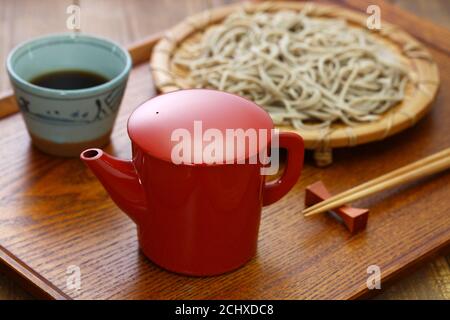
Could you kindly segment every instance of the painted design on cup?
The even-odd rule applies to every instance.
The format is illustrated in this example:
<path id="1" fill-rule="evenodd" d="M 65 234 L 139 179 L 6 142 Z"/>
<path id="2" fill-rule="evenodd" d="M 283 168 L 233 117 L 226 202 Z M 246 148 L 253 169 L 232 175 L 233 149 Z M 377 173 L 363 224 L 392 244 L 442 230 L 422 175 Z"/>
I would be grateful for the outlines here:
<path id="1" fill-rule="evenodd" d="M 124 93 L 125 88 L 124 86 L 116 88 L 109 92 L 105 98 L 99 98 L 92 102 L 93 106 L 88 106 L 88 110 L 78 109 L 74 111 L 70 109 L 70 113 L 57 105 L 51 109 L 41 110 L 33 108 L 28 99 L 22 96 L 18 97 L 18 105 L 22 112 L 35 119 L 43 122 L 52 123 L 70 123 L 87 124 L 100 121 L 114 115 L 117 111 L 120 105 L 121 100 Z"/>

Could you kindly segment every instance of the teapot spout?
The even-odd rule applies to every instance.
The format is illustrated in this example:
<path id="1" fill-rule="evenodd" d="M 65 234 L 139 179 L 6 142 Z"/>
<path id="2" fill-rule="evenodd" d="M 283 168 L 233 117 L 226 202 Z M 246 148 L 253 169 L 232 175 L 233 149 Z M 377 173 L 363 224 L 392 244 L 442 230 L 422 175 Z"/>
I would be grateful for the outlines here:
<path id="1" fill-rule="evenodd" d="M 99 149 L 88 149 L 81 153 L 80 157 L 83 162 L 87 165 L 102 184 L 112 199 L 120 209 L 124 211 L 138 226 L 146 211 L 146 204 L 144 190 L 131 160 L 122 160 L 115 157 L 111 156 Z"/>

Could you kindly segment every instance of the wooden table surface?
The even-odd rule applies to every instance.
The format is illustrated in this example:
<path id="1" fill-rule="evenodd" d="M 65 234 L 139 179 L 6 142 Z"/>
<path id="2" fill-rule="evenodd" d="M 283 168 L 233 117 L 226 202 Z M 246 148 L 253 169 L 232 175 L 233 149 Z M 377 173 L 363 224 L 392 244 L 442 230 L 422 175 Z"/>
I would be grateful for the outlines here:
<path id="1" fill-rule="evenodd" d="M 210 7 L 232 2 L 228 0 L 185 0 L 181 1 L 159 0 L 146 1 L 132 0 L 125 1 L 115 0 L 74 1 L 79 4 L 81 8 L 81 27 L 82 31 L 107 37 L 125 45 L 131 43 L 157 31 L 164 30 L 188 15 Z M 0 0 L 0 60 L 4 62 L 10 49 L 22 41 L 46 33 L 67 31 L 66 26 L 66 20 L 68 16 L 66 9 L 73 1 L 69 0 L 43 0 L 39 1 L 27 0 Z M 419 267 L 412 273 L 394 282 L 375 298 L 384 299 L 450 299 L 450 254 L 438 256 L 433 260 Z M 450 28 L 450 3 L 446 0 L 389 0 L 389 1 L 445 27 Z M 0 299 L 28 299 L 32 297 L 22 290 L 6 276 L 0 275 Z M 4 63 L 0 63 L 0 92 L 9 88 L 9 84 L 4 67 Z"/>

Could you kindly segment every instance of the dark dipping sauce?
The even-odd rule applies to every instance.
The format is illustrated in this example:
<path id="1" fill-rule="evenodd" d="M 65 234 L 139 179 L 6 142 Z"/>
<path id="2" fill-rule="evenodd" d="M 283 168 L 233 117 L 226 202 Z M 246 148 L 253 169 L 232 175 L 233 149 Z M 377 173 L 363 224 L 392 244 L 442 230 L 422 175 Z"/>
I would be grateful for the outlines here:
<path id="1" fill-rule="evenodd" d="M 109 81 L 106 77 L 89 71 L 77 70 L 61 70 L 40 75 L 32 79 L 30 82 L 35 85 L 51 89 L 68 90 L 73 90 L 84 89 L 101 85 Z"/>

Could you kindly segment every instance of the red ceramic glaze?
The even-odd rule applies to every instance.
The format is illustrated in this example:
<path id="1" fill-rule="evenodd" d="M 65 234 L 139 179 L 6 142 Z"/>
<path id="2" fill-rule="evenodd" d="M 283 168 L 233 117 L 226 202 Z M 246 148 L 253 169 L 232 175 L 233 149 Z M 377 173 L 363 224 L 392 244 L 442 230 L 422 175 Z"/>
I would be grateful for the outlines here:
<path id="1" fill-rule="evenodd" d="M 171 136 L 174 130 L 180 128 L 186 128 L 194 138 L 194 121 L 201 121 L 203 131 L 213 128 L 223 132 L 227 129 L 264 129 L 269 130 L 273 128 L 273 123 L 269 115 L 261 108 L 257 106 L 252 102 L 236 95 L 214 90 L 198 89 L 178 91 L 158 96 L 149 100 L 135 110 L 130 117 L 128 123 L 128 132 L 131 139 L 139 148 L 155 157 L 171 162 L 171 151 L 176 142 L 171 142 Z M 265 143 L 257 148 L 265 148 Z M 238 154 L 239 158 L 245 154 Z"/>
<path id="2" fill-rule="evenodd" d="M 269 116 L 256 104 L 238 96 L 213 90 L 194 89 L 178 91 L 162 95 L 147 101 L 133 112 L 128 123 L 128 130 L 132 143 L 132 160 L 122 160 L 111 156 L 98 149 L 90 149 L 83 152 L 80 157 L 94 173 L 116 203 L 137 224 L 140 247 L 146 256 L 161 267 L 182 274 L 201 276 L 220 274 L 240 267 L 255 255 L 262 206 L 276 202 L 292 188 L 300 175 L 303 163 L 304 144 L 301 137 L 293 133 L 279 133 L 279 146 L 288 150 L 288 158 L 284 172 L 279 179 L 267 183 L 260 171 L 262 163 L 250 164 L 173 164 L 170 156 L 172 147 L 171 132 L 178 128 L 185 128 L 192 133 L 193 121 L 202 121 L 203 129 L 215 128 L 221 131 L 232 128 L 272 129 L 273 125 Z M 245 148 L 245 156 L 252 155 Z"/>

